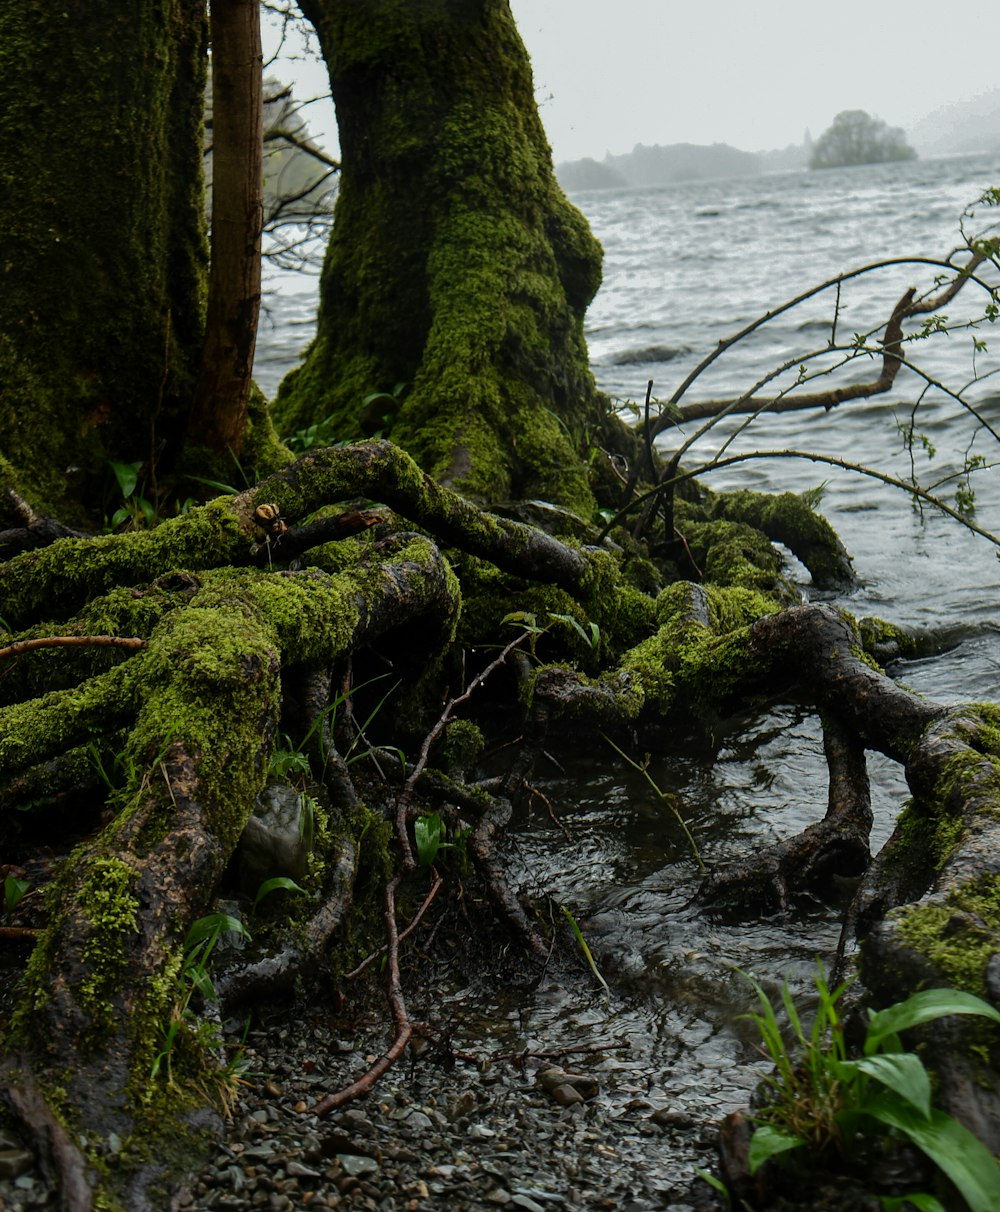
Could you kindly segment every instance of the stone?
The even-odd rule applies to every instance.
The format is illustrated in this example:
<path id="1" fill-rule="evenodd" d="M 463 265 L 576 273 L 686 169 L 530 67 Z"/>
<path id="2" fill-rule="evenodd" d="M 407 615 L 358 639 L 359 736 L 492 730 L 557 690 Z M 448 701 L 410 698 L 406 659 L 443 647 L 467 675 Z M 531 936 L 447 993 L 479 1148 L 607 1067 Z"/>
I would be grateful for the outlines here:
<path id="1" fill-rule="evenodd" d="M 263 881 L 276 876 L 300 880 L 307 874 L 310 843 L 308 831 L 302 828 L 302 801 L 300 792 L 283 781 L 270 781 L 255 800 L 254 810 L 245 827 L 238 846 L 236 856 L 239 882 L 246 893 L 253 896 Z"/>
<path id="2" fill-rule="evenodd" d="M 29 1151 L 14 1147 L 0 1149 L 0 1178 L 7 1179 L 16 1179 L 32 1167 L 34 1160 L 33 1156 Z"/>
<path id="3" fill-rule="evenodd" d="M 365 1156 L 350 1154 L 337 1154 L 336 1159 L 340 1164 L 345 1174 L 355 1178 L 365 1175 L 369 1175 L 379 1172 L 379 1163 L 373 1158 Z"/>

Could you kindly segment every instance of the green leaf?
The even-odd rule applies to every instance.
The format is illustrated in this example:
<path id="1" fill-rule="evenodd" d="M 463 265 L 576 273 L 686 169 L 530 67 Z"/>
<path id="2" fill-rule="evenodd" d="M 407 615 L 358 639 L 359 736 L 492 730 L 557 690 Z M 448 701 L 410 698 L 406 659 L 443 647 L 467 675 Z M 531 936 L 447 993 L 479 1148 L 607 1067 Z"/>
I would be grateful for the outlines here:
<path id="1" fill-rule="evenodd" d="M 1000 1167 L 988 1149 L 964 1126 L 939 1110 L 933 1109 L 928 1117 L 923 1117 L 910 1106 L 891 1094 L 872 1100 L 865 1109 L 870 1116 L 903 1134 L 922 1151 L 945 1173 L 967 1202 L 970 1212 L 995 1212 L 1000 1206 Z"/>
<path id="2" fill-rule="evenodd" d="M 748 1156 L 748 1166 L 751 1176 L 770 1158 L 799 1147 L 805 1143 L 803 1138 L 785 1133 L 771 1125 L 765 1124 L 756 1129 L 750 1141 Z"/>
<path id="3" fill-rule="evenodd" d="M 259 887 L 254 899 L 254 909 L 260 901 L 272 892 L 281 889 L 302 894 L 306 891 L 289 877 L 277 876 L 265 880 Z"/>
<path id="4" fill-rule="evenodd" d="M 884 1038 L 941 1017 L 952 1015 L 980 1015 L 1000 1024 L 1000 1012 L 981 999 L 969 993 L 953 989 L 937 988 L 918 992 L 904 1001 L 873 1014 L 868 1025 L 864 1049 L 866 1055 L 871 1055 L 877 1051 Z"/>
<path id="5" fill-rule="evenodd" d="M 900 1196 L 881 1196 L 880 1201 L 882 1205 L 883 1212 L 910 1212 L 910 1208 L 915 1208 L 919 1212 L 946 1212 L 945 1208 L 937 1198 L 928 1193 L 921 1192 Z"/>
<path id="6" fill-rule="evenodd" d="M 599 984 L 607 991 L 608 985 L 598 968 L 588 945 L 571 911 L 564 905 L 559 905 L 564 914 L 591 970 Z"/>
<path id="7" fill-rule="evenodd" d="M 525 611 L 518 611 L 507 614 L 501 621 L 501 625 L 514 624 L 521 624 L 526 632 L 533 634 L 543 634 L 544 629 L 537 626 L 536 621 L 536 617 L 533 612 Z"/>
<path id="8" fill-rule="evenodd" d="M 214 984 L 207 971 L 201 967 L 196 967 L 189 970 L 188 975 L 192 984 L 205 1001 L 218 1001 Z"/>
<path id="9" fill-rule="evenodd" d="M 931 1087 L 929 1077 L 921 1059 L 913 1053 L 892 1053 L 839 1062 L 830 1062 L 830 1068 L 841 1081 L 850 1082 L 854 1073 L 862 1073 L 874 1079 L 892 1091 L 926 1117 L 931 1113 Z M 857 1110 L 865 1111 L 863 1103 Z"/>
<path id="10" fill-rule="evenodd" d="M 200 943 L 214 935 L 230 932 L 250 938 L 249 932 L 239 918 L 223 913 L 207 915 L 198 919 L 192 924 L 185 939 L 184 947 L 185 951 L 190 951 Z"/>
<path id="11" fill-rule="evenodd" d="M 700 1168 L 696 1168 L 695 1173 L 699 1178 L 719 1193 L 724 1200 L 727 1210 L 732 1208 L 731 1196 L 728 1188 L 724 1182 L 714 1175 Z"/>
<path id="12" fill-rule="evenodd" d="M 432 866 L 445 836 L 445 825 L 439 814 L 433 813 L 419 816 L 414 823 L 414 829 L 418 860 L 422 866 Z"/>
<path id="13" fill-rule="evenodd" d="M 134 493 L 138 480 L 138 475 L 142 465 L 141 462 L 127 463 L 113 460 L 109 460 L 109 464 L 116 478 L 122 496 L 128 498 Z"/>
<path id="14" fill-rule="evenodd" d="M 30 882 L 9 875 L 4 878 L 4 901 L 7 913 L 12 913 L 15 908 L 30 888 Z"/>

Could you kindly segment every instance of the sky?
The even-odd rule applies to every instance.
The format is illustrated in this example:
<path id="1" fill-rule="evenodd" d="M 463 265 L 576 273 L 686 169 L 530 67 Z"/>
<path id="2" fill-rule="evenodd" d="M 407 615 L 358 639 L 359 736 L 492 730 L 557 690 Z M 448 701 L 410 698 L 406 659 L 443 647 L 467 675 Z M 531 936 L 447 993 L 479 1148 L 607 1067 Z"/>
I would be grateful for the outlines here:
<path id="1" fill-rule="evenodd" d="M 953 0 L 571 0 L 510 0 L 513 15 L 532 59 L 537 101 L 556 162 L 628 152 L 637 144 L 726 143 L 750 152 L 800 143 L 807 129 L 817 138 L 842 109 L 860 109 L 904 130 L 940 106 L 962 101 L 1000 87 L 1000 3 L 955 4 Z M 300 99 L 325 90 L 323 66 L 300 61 L 295 65 Z M 329 150 L 335 146 L 333 117 L 316 109 L 304 115 Z M 270 70 L 287 80 L 293 65 L 277 65 Z"/>

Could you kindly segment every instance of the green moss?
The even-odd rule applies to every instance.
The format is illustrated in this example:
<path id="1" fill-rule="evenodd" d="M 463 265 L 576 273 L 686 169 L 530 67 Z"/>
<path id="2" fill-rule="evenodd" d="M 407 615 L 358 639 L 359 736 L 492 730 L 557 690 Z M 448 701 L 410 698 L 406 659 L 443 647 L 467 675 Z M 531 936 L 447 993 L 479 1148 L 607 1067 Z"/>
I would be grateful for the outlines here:
<path id="1" fill-rule="evenodd" d="M 318 334 L 303 366 L 283 383 L 275 406 L 279 424 L 286 432 L 332 416 L 338 437 L 358 437 L 363 396 L 405 381 L 410 386 L 391 433 L 431 474 L 481 500 L 533 496 L 559 502 L 589 518 L 594 506 L 579 450 L 603 409 L 590 375 L 582 326 L 583 314 L 600 280 L 600 248 L 555 181 L 548 147 L 535 108 L 528 59 L 506 7 L 495 5 L 475 15 L 379 0 L 363 14 L 348 7 L 323 10 L 319 29 L 340 117 L 344 171 L 321 288 Z M 355 120 L 357 73 L 365 76 L 364 123 Z"/>
<path id="2" fill-rule="evenodd" d="M 90 1013 L 93 1038 L 98 1038 L 113 1022 L 111 1003 L 120 997 L 127 968 L 125 939 L 138 930 L 138 902 L 133 889 L 136 873 L 129 865 L 117 859 L 103 858 L 90 862 L 88 875 L 76 896 L 89 919 L 91 928 L 81 951 L 81 959 L 87 971 L 77 993 L 80 1005 Z"/>
<path id="3" fill-rule="evenodd" d="M 961 815 L 952 815 L 941 809 L 929 811 L 926 806 L 911 799 L 904 807 L 896 823 L 893 850 L 898 856 L 895 862 L 918 862 L 921 868 L 926 867 L 939 873 L 953 853 L 963 834 L 964 824 Z"/>
<path id="4" fill-rule="evenodd" d="M 812 508 L 811 494 L 796 495 L 792 493 L 770 494 L 744 490 L 709 496 L 709 509 L 713 517 L 746 524 L 789 548 L 808 569 L 815 584 L 822 588 L 834 588 L 854 581 L 851 560 L 830 523 Z"/>
<path id="5" fill-rule="evenodd" d="M 126 722 L 135 711 L 139 696 L 137 672 L 140 666 L 126 662 L 79 685 L 57 691 L 0 709 L 0 776 L 15 773 L 69 750 Z"/>
<path id="6" fill-rule="evenodd" d="M 765 656 L 753 656 L 747 643 L 746 628 L 755 620 L 779 609 L 773 598 L 741 587 L 710 586 L 701 591 L 683 581 L 664 589 L 655 602 L 660 626 L 657 633 L 627 653 L 619 668 L 641 686 L 648 703 L 664 714 L 678 702 L 697 712 L 715 713 L 728 710 L 769 667 Z M 707 606 L 707 620 L 702 617 L 702 602 Z"/>
<path id="7" fill-rule="evenodd" d="M 882 666 L 898 658 L 914 655 L 918 649 L 914 636 L 902 628 L 877 616 L 866 616 L 857 622 L 859 638 L 864 650 Z"/>
<path id="8" fill-rule="evenodd" d="M 684 536 L 695 564 L 700 568 L 707 583 L 723 586 L 739 587 L 773 594 L 777 593 L 787 602 L 798 601 L 798 594 L 782 576 L 783 558 L 760 530 L 741 522 L 720 520 L 707 522 L 687 522 L 684 527 Z"/>
<path id="9" fill-rule="evenodd" d="M 457 719 L 448 724 L 439 751 L 440 760 L 448 772 L 464 772 L 476 763 L 485 746 L 485 739 L 479 727 L 469 720 Z"/>
<path id="10" fill-rule="evenodd" d="M 13 628 L 34 624 L 39 618 L 56 619 L 76 613 L 88 600 L 121 586 L 143 586 L 165 573 L 182 569 L 196 570 L 230 562 L 243 563 L 251 540 L 229 497 L 222 496 L 153 530 L 101 536 L 82 542 L 72 539 L 61 540 L 40 550 L 26 552 L 5 563 L 0 595 L 0 614 Z"/>
<path id="11" fill-rule="evenodd" d="M 205 15 L 174 0 L 140 0 L 77 20 L 65 7 L 44 10 L 28 30 L 11 9 L 0 12 L 0 173 L 3 177 L 4 287 L 0 300 L 0 430 L 5 453 L 25 494 L 37 506 L 66 520 L 82 517 L 80 502 L 99 520 L 107 459 L 144 460 L 183 423 L 200 359 L 206 259 L 201 169 Z"/>
<path id="12" fill-rule="evenodd" d="M 1000 948 L 1000 875 L 984 875 L 946 894 L 943 899 L 935 899 L 894 910 L 889 916 L 901 942 L 927 958 L 942 973 L 948 984 L 989 999 L 985 984 L 985 968 Z"/>

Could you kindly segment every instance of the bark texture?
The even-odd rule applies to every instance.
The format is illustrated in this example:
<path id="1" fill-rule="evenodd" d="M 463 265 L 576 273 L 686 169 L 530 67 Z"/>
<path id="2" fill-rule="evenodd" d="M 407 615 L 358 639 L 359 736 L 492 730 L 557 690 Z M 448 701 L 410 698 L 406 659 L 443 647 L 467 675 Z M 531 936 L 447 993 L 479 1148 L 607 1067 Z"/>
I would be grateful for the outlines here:
<path id="1" fill-rule="evenodd" d="M 36 506 L 71 522 L 83 508 L 100 514 L 109 460 L 151 462 L 183 432 L 191 402 L 202 338 L 206 250 L 201 202 L 201 155 L 204 85 L 205 16 L 203 0 L 138 0 L 128 5 L 71 0 L 33 12 L 29 20 L 15 4 L 0 8 L 0 221 L 4 230 L 3 281 L 0 303 L 0 480 L 20 486 Z"/>
<path id="2" fill-rule="evenodd" d="M 331 435 L 346 438 L 388 430 L 435 478 L 488 501 L 537 496 L 569 505 L 588 517 L 593 504 L 579 450 L 605 413 L 590 375 L 582 328 L 583 314 L 600 281 L 601 249 L 554 179 L 551 156 L 535 106 L 530 65 L 505 0 L 429 0 L 421 5 L 382 0 L 361 5 L 340 0 L 311 0 L 302 7 L 319 33 L 336 103 L 342 150 L 342 179 L 322 281 L 318 333 L 302 367 L 284 381 L 275 407 L 284 433 L 332 417 Z M 365 410 L 365 398 L 382 392 Z"/>
<path id="3" fill-rule="evenodd" d="M 261 297 L 261 239 L 263 208 L 263 85 L 259 3 L 255 0 L 213 0 L 211 16 L 212 66 L 212 251 L 206 334 L 189 434 L 191 441 L 208 446 L 213 452 L 240 455 L 245 431 Z"/>

